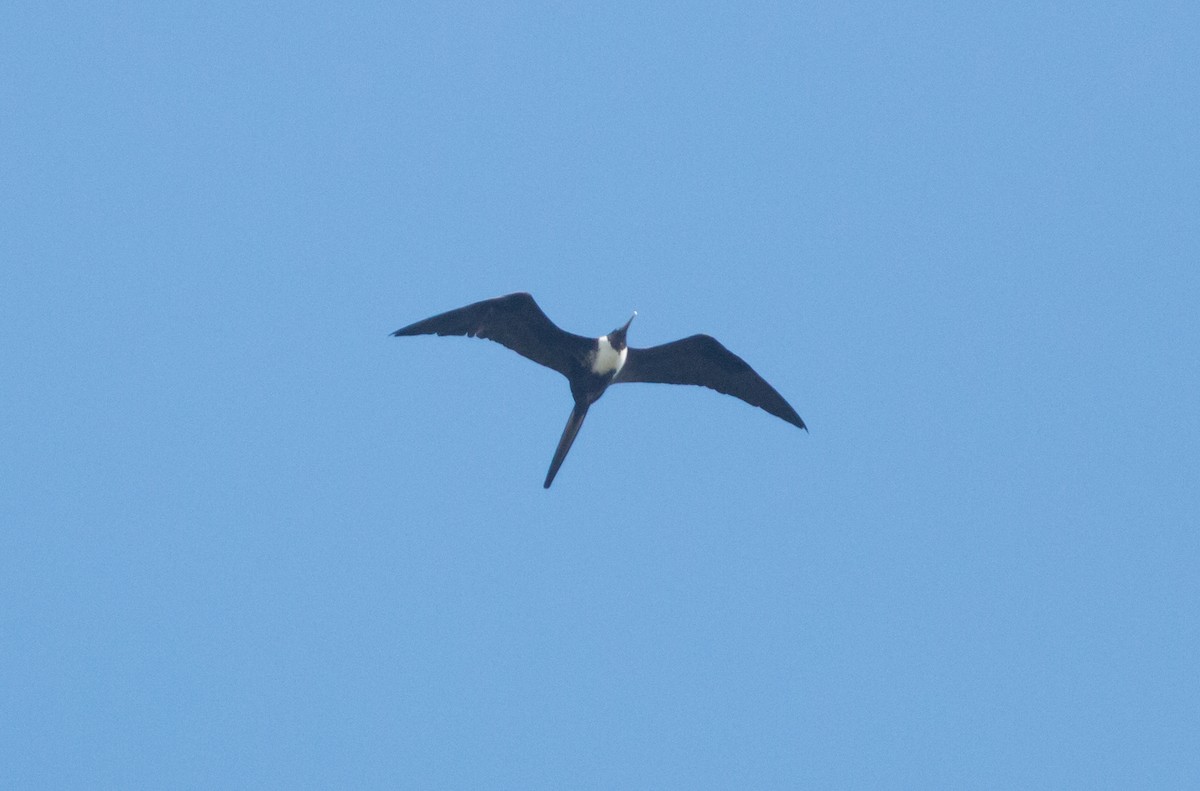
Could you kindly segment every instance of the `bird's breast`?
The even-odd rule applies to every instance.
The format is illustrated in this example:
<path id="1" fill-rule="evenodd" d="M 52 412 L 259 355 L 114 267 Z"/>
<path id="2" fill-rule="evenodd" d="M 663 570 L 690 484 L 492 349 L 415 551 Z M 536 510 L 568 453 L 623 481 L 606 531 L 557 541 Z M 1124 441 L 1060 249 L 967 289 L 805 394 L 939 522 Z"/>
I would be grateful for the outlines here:
<path id="1" fill-rule="evenodd" d="M 592 373 L 603 376 L 611 375 L 615 376 L 624 364 L 627 356 L 628 348 L 626 347 L 617 351 L 608 340 L 607 336 L 603 336 L 598 339 L 598 346 L 593 358 L 591 368 Z"/>

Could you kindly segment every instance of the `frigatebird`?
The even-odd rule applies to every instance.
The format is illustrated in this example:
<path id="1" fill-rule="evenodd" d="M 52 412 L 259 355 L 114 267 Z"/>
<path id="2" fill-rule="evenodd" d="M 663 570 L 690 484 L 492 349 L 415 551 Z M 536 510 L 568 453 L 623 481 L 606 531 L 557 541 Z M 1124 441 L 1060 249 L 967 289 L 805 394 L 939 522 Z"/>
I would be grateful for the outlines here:
<path id="1" fill-rule="evenodd" d="M 639 382 L 698 385 L 729 394 L 807 431 L 806 425 L 787 401 L 745 362 L 710 335 L 699 334 L 650 348 L 627 347 L 626 334 L 637 312 L 625 324 L 598 338 L 585 337 L 561 330 L 544 313 L 530 294 L 521 292 L 473 303 L 409 325 L 391 333 L 396 337 L 428 334 L 476 337 L 495 341 L 523 356 L 566 376 L 575 402 L 545 478 L 544 487 L 549 489 L 591 406 L 612 383 Z"/>

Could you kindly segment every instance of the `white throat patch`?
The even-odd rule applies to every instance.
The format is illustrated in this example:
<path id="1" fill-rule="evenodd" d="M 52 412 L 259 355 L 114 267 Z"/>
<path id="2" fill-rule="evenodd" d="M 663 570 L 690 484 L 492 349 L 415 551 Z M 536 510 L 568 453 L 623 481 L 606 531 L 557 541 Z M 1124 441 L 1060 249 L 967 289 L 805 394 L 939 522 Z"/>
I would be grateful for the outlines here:
<path id="1" fill-rule="evenodd" d="M 619 372 L 626 360 L 628 348 L 623 348 L 618 352 L 613 348 L 606 335 L 598 338 L 598 349 L 593 360 L 591 369 L 594 374 L 600 375 L 615 374 Z"/>

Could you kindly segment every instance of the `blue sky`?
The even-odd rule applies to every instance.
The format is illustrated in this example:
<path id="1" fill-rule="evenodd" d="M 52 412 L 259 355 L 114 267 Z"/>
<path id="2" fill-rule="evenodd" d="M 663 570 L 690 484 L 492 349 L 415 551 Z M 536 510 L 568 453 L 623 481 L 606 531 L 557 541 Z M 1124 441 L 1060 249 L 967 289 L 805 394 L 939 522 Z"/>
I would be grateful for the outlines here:
<path id="1" fill-rule="evenodd" d="M 1200 17 L 1193 3 L 890 4 L 706 4 L 91 4 L 15 3 L 0 11 L 0 332 L 0 784 L 6 787 L 809 788 L 1180 788 L 1200 785 L 1200 418 L 1200 166 Z M 595 407 L 551 491 L 540 485 L 571 403 L 564 380 L 492 343 L 386 336 L 397 327 L 464 303 L 526 289 L 564 329 L 597 336 L 639 311 L 630 342 L 645 346 L 708 331 L 750 362 L 799 410 L 811 434 L 703 389 L 642 385 L 614 389 Z"/>

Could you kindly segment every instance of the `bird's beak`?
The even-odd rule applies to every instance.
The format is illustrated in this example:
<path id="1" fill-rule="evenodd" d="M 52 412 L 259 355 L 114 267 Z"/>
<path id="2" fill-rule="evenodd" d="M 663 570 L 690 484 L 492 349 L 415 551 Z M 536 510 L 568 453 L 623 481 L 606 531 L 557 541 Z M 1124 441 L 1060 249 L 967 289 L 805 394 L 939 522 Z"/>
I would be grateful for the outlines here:
<path id="1" fill-rule="evenodd" d="M 621 332 L 626 332 L 631 324 L 633 320 L 637 316 L 637 312 L 635 310 L 631 317 L 621 328 Z"/>

